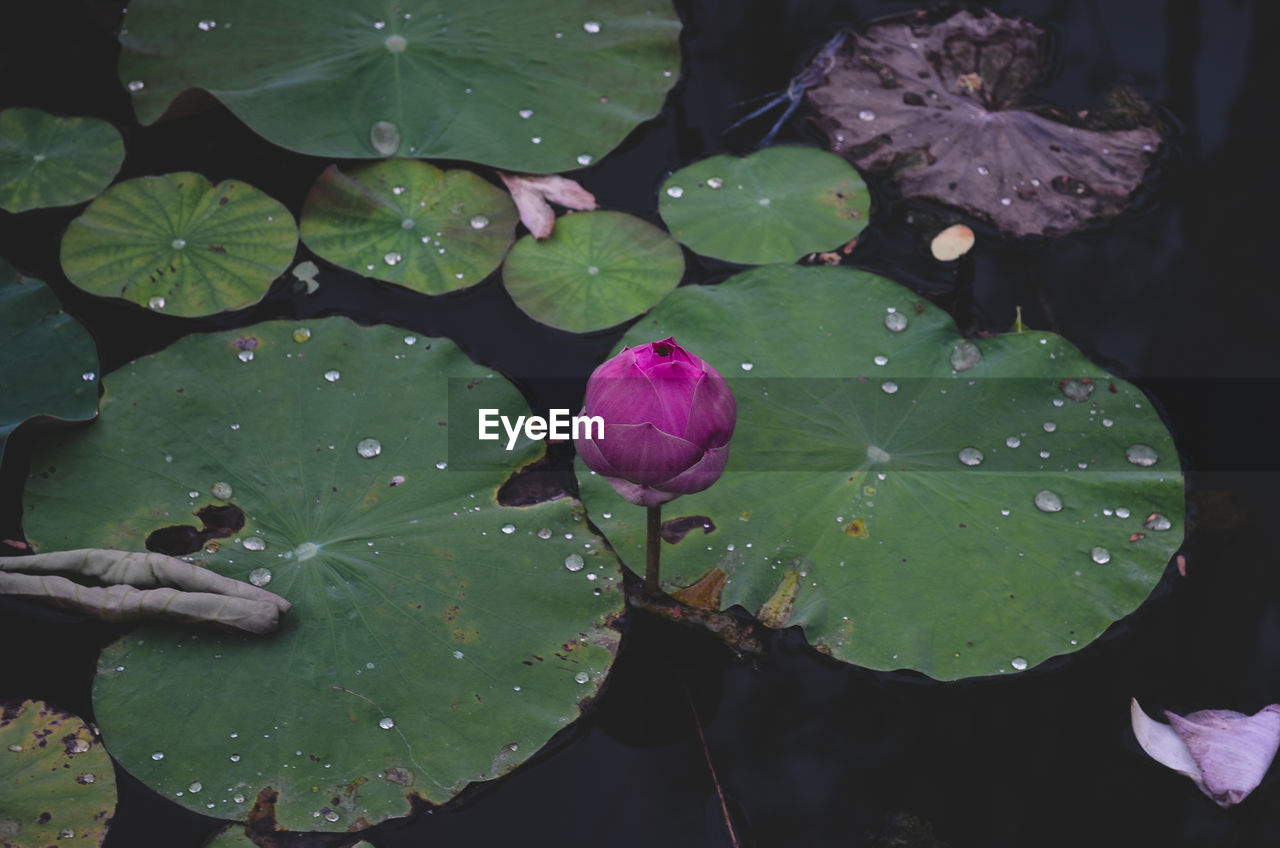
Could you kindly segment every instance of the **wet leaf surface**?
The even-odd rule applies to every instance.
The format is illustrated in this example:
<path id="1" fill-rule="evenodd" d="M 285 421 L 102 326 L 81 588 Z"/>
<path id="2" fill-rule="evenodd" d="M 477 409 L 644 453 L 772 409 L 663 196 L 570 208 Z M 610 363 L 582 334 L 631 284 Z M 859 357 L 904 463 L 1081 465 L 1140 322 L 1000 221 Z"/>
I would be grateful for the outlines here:
<path id="1" fill-rule="evenodd" d="M 111 759 L 90 730 L 79 717 L 52 709 L 40 701 L 29 701 L 4 706 L 0 719 L 0 831 L 0 844 L 6 848 L 42 848 L 49 845 L 102 845 L 116 807 L 116 781 Z"/>
<path id="2" fill-rule="evenodd" d="M 11 108 L 0 112 L 0 208 L 14 213 L 39 208 L 71 205 L 91 199 L 105 189 L 117 173 L 124 158 L 124 146 L 119 132 L 107 121 L 86 117 L 60 118 L 35 109 Z"/>
<path id="3" fill-rule="evenodd" d="M 681 287 L 623 337 L 622 345 L 671 336 L 728 376 L 739 407 L 727 471 L 714 487 L 668 504 L 669 514 L 706 516 L 715 529 L 663 545 L 663 578 L 668 587 L 688 586 L 717 566 L 729 574 L 720 605 L 740 605 L 776 627 L 799 625 L 810 642 L 838 659 L 874 669 L 913 668 L 939 680 L 1014 672 L 1080 648 L 1147 597 L 1183 539 L 1183 485 L 1176 452 L 1168 433 L 1143 393 L 1092 364 L 1058 335 L 1030 332 L 976 340 L 961 339 L 949 317 L 889 280 L 859 271 L 824 267 L 768 266 L 738 275 L 715 287 Z M 622 501 L 604 480 L 578 467 L 581 495 L 593 520 L 633 569 L 644 560 L 645 513 Z M 787 322 L 778 322 L 774 303 L 790 302 Z"/>
<path id="4" fill-rule="evenodd" d="M 870 26 L 865 32 L 847 35 L 837 51 L 823 54 L 813 72 L 826 78 L 806 93 L 831 148 L 864 169 L 887 170 L 904 195 L 932 198 L 993 222 L 1000 230 L 1014 235 L 1063 234 L 1122 211 L 1153 160 L 1161 135 L 1148 125 L 1101 131 L 1027 110 L 1033 88 L 1045 71 L 1048 55 L 1044 32 L 1029 22 L 964 11 L 931 24 L 900 20 Z"/>
<path id="5" fill-rule="evenodd" d="M 668 178 L 659 195 L 659 209 L 674 238 L 698 253 L 743 264 L 790 263 L 809 253 L 837 248 L 853 239 L 867 224 L 871 198 L 859 174 L 845 161 L 821 150 L 802 147 L 773 147 L 743 157 L 715 156 L 681 169 Z"/>
<path id="6" fill-rule="evenodd" d="M 24 276 L 0 259 L 0 458 L 10 434 L 27 419 L 36 415 L 46 415 L 69 421 L 85 421 L 97 415 L 98 357 L 93 339 L 81 324 L 63 311 L 56 297 L 42 281 Z"/>
<path id="7" fill-rule="evenodd" d="M 527 409 L 513 385 L 474 365 L 450 342 L 333 318 L 306 323 L 268 323 L 229 333 L 190 336 L 109 376 L 100 427 L 52 441 L 39 452 L 38 467 L 57 471 L 28 481 L 28 535 L 43 551 L 91 544 L 136 547 L 156 528 L 189 518 L 210 503 L 235 503 L 247 522 L 234 537 L 212 541 L 194 560 L 223 575 L 270 589 L 294 604 L 270 638 L 225 636 L 155 625 L 137 629 L 104 650 L 94 686 L 94 709 L 109 749 L 126 769 L 165 796 L 202 814 L 293 830 L 347 830 L 409 813 L 413 797 L 442 804 L 470 782 L 497 777 L 532 755 L 597 693 L 612 662 L 618 636 L 609 624 L 623 609 L 617 561 L 586 528 L 576 502 L 566 499 L 520 508 L 500 507 L 495 494 L 511 469 L 531 461 L 540 446 L 526 442 L 513 452 L 473 439 L 477 408 Z M 448 442 L 453 426 L 468 428 L 467 437 Z M 445 404 L 450 377 L 458 395 Z"/>
<path id="8" fill-rule="evenodd" d="M 368 0 L 295 0 L 266 4 L 251 0 L 219 2 L 215 14 L 200 0 L 141 0 L 129 6 L 119 73 L 142 123 L 154 123 L 179 93 L 194 86 L 208 90 L 249 126 L 275 144 L 310 155 L 349 158 L 398 156 L 458 159 L 484 163 L 509 170 L 545 173 L 573 170 L 601 158 L 641 121 L 656 114 L 679 73 L 679 19 L 666 0 L 598 0 L 594 2 L 473 2 L 464 6 L 421 0 L 390 6 Z"/>
<path id="9" fill-rule="evenodd" d="M 180 172 L 160 176 L 135 178 L 111 187 L 68 226 L 61 245 L 61 265 L 69 280 L 81 288 L 100 296 L 119 297 L 170 315 L 197 316 L 245 307 L 257 302 L 293 259 L 298 237 L 293 215 L 280 203 L 248 184 L 230 180 L 214 185 L 198 173 Z"/>

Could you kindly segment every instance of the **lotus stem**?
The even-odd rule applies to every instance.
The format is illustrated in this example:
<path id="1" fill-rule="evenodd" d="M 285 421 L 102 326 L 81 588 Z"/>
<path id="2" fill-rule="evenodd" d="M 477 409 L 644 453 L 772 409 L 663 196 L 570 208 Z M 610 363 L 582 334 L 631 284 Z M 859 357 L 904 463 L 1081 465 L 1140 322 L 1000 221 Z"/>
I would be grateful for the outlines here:
<path id="1" fill-rule="evenodd" d="M 656 592 L 659 587 L 659 583 L 661 508 L 661 504 L 647 507 L 647 533 L 646 556 L 645 587 L 647 591 Z"/>

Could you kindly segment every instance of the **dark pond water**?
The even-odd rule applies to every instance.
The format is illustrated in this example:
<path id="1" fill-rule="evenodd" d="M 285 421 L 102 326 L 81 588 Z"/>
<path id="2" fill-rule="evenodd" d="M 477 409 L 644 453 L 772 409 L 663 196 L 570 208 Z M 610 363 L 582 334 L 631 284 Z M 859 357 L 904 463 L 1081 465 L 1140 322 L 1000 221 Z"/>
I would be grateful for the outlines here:
<path id="1" fill-rule="evenodd" d="M 1275 363 L 1274 204 L 1275 13 L 1269 3 L 1028 1 L 994 6 L 1052 27 L 1059 46 L 1055 73 L 1041 93 L 1051 102 L 1096 109 L 1111 84 L 1125 81 L 1166 110 L 1180 130 L 1135 210 L 1107 227 L 1055 241 L 986 239 L 953 269 L 922 261 L 907 216 L 922 210 L 877 188 L 878 211 L 854 258 L 957 309 L 963 326 L 1000 332 L 1021 303 L 1028 324 L 1058 330 L 1092 358 L 1142 386 L 1166 415 L 1187 469 L 1190 518 L 1184 578 L 1171 569 L 1145 606 L 1084 651 L 1013 678 L 938 684 L 914 676 L 874 673 L 827 661 L 784 632 L 761 659 L 741 660 L 694 631 L 635 614 L 608 687 L 595 708 L 532 762 L 492 785 L 472 787 L 459 803 L 376 829 L 376 845 L 720 846 L 730 844 L 694 715 L 744 846 L 934 845 L 1263 846 L 1280 844 L 1280 769 L 1239 808 L 1222 812 L 1186 781 L 1145 758 L 1128 730 L 1128 699 L 1136 695 L 1150 711 L 1228 708 L 1250 713 L 1280 699 L 1280 571 L 1272 535 L 1280 509 L 1280 464 L 1271 409 L 1280 372 Z M 745 152 L 768 130 L 769 118 L 726 132 L 762 93 L 776 91 L 839 26 L 913 8 L 896 2 L 683 2 L 685 71 L 665 110 L 580 179 L 604 205 L 657 221 L 655 191 L 670 170 L 719 151 Z M 76 209 L 0 216 L 0 256 L 49 285 L 98 340 L 104 374 L 195 329 L 235 327 L 266 318 L 349 314 L 455 338 L 476 358 L 525 381 L 547 372 L 585 376 L 618 336 L 576 337 L 539 327 L 521 316 L 494 279 L 459 297 L 431 299 L 375 284 L 354 301 L 336 284 L 303 301 L 282 285 L 251 311 L 189 323 L 86 296 L 65 282 L 57 262 L 58 237 Z M 108 118 L 124 132 L 128 155 L 121 178 L 186 169 L 249 181 L 298 212 L 308 186 L 328 162 L 284 153 L 255 138 L 219 106 L 155 127 L 138 127 L 114 71 L 119 3 L 7 3 L 0 11 L 0 103 Z M 89 683 L 97 650 L 119 631 L 74 616 L 4 601 L 0 606 L 0 697 L 41 699 L 90 716 Z M 199 846 L 216 823 L 177 809 L 121 774 L 122 798 L 107 846 Z M 20 494 L 33 431 L 14 437 L 0 477 L 0 537 L 20 538 Z M 692 259 L 686 283 L 718 281 L 728 269 Z M 798 119 L 783 128 L 779 141 L 814 143 L 818 137 Z M 556 390 L 534 396 L 535 405 L 574 405 Z"/>

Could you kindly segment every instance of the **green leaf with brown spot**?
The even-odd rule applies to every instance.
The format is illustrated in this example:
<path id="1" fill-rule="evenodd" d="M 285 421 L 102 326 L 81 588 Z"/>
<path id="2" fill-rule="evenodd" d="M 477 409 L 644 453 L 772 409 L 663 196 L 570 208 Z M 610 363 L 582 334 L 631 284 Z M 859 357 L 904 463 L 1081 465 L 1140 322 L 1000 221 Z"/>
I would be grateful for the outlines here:
<path id="1" fill-rule="evenodd" d="M 68 278 L 79 287 L 101 296 L 118 297 L 173 315 L 197 316 L 246 307 L 263 298 L 271 283 L 293 260 L 298 234 L 293 217 L 282 204 L 250 185 L 229 179 L 215 186 L 198 173 L 180 172 L 161 176 L 136 178 L 115 185 L 96 200 L 67 229 L 61 245 L 61 265 Z"/>

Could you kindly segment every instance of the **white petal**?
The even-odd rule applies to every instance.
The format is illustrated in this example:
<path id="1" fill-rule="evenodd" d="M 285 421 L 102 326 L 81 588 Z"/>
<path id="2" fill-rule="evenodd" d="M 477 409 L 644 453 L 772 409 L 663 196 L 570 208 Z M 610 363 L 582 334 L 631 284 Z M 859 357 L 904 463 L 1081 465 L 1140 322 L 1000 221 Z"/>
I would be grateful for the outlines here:
<path id="1" fill-rule="evenodd" d="M 1145 752 L 1156 761 L 1190 778 L 1203 788 L 1203 778 L 1199 767 L 1185 744 L 1175 731 L 1168 725 L 1157 722 L 1145 714 L 1136 699 L 1131 699 L 1131 720 L 1135 736 Z"/>

